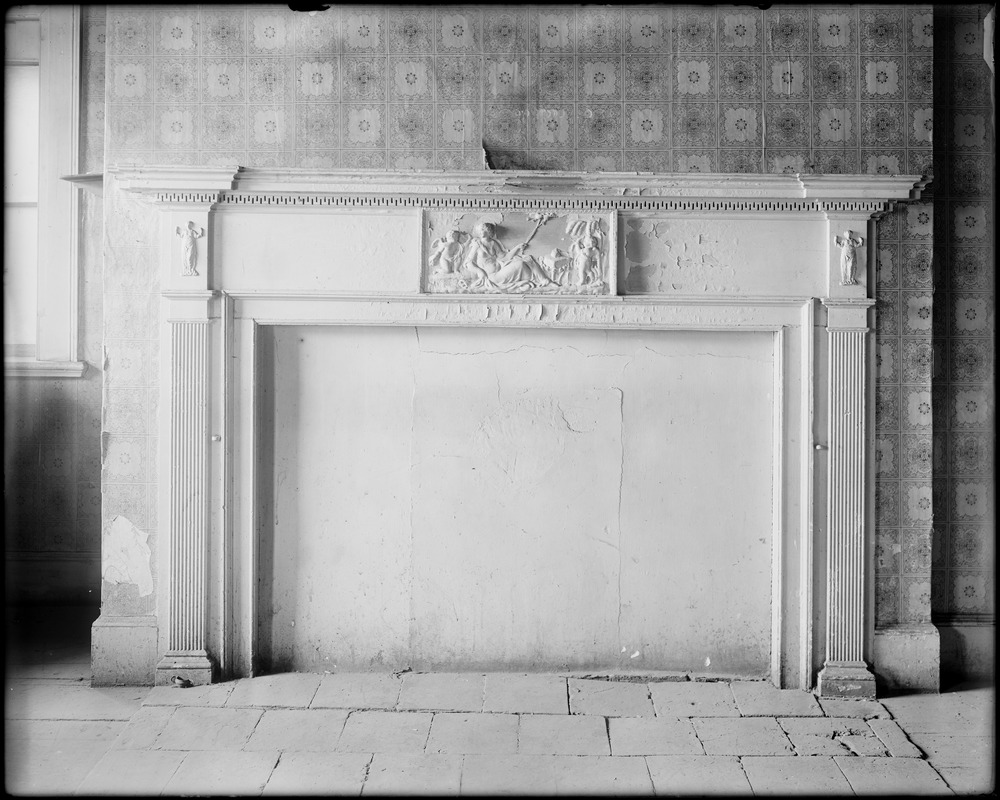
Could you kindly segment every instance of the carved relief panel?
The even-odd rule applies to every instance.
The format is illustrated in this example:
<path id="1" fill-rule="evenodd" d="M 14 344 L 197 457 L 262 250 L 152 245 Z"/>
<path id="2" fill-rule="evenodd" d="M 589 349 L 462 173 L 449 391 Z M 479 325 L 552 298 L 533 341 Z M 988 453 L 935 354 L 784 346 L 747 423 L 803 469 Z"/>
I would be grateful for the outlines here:
<path id="1" fill-rule="evenodd" d="M 431 293 L 476 294 L 616 295 L 616 227 L 614 214 L 571 211 L 497 211 L 455 212 L 433 210 L 424 212 L 423 291 Z"/>

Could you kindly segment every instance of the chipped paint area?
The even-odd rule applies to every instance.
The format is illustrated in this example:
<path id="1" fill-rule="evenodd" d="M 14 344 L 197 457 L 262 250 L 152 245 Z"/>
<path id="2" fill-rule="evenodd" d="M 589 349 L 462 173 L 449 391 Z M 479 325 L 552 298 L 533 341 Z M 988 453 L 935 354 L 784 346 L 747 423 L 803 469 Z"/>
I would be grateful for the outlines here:
<path id="1" fill-rule="evenodd" d="M 103 543 L 103 568 L 102 579 L 112 584 L 133 584 L 138 587 L 139 595 L 145 597 L 153 593 L 153 581 L 150 561 L 151 551 L 147 541 L 149 535 L 141 530 L 125 517 L 119 515 L 114 518 L 108 528 Z"/>

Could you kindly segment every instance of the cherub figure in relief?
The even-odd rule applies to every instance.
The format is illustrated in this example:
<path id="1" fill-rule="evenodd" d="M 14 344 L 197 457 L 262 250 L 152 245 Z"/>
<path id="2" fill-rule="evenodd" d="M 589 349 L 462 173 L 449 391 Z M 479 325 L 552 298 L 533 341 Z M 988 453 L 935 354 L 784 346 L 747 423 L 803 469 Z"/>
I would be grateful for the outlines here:
<path id="1" fill-rule="evenodd" d="M 437 240 L 433 243 L 429 262 L 431 267 L 434 267 L 437 274 L 446 275 L 455 274 L 461 272 L 465 254 L 465 242 L 468 238 L 466 234 L 458 230 L 450 230 L 446 236 Z"/>
<path id="2" fill-rule="evenodd" d="M 570 250 L 573 265 L 570 274 L 570 284 L 581 286 L 593 282 L 599 273 L 601 252 L 596 237 L 588 235 L 578 240 L 571 245 Z"/>
<path id="3" fill-rule="evenodd" d="M 857 284 L 856 274 L 858 269 L 856 248 L 864 244 L 864 238 L 855 232 L 848 230 L 841 236 L 836 236 L 836 244 L 841 247 L 841 285 L 853 285 Z"/>

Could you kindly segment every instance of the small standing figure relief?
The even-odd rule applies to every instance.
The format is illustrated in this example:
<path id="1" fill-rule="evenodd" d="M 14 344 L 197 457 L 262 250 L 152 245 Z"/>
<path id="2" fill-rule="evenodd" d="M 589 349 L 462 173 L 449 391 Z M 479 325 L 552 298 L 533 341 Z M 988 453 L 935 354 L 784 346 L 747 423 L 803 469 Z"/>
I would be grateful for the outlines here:
<path id="1" fill-rule="evenodd" d="M 836 242 L 841 248 L 841 285 L 853 285 L 857 284 L 856 274 L 857 270 L 857 253 L 856 248 L 864 244 L 864 238 L 852 231 L 848 230 L 841 236 L 836 236 Z"/>
<path id="2" fill-rule="evenodd" d="M 570 283 L 577 286 L 582 286 L 593 282 L 599 271 L 601 253 L 597 239 L 593 236 L 587 235 L 572 244 L 570 250 L 573 264 L 570 276 Z"/>
<path id="3" fill-rule="evenodd" d="M 197 226 L 192 222 L 188 221 L 186 228 L 176 227 L 176 235 L 180 237 L 182 241 L 182 254 L 183 276 L 198 276 L 196 269 L 197 259 L 196 239 L 201 238 L 204 234 L 204 229 Z"/>
<path id="4" fill-rule="evenodd" d="M 447 275 L 459 273 L 462 268 L 465 255 L 465 244 L 463 240 L 468 236 L 459 230 L 452 230 L 444 237 L 433 242 L 429 265 L 436 268 L 436 274 Z"/>

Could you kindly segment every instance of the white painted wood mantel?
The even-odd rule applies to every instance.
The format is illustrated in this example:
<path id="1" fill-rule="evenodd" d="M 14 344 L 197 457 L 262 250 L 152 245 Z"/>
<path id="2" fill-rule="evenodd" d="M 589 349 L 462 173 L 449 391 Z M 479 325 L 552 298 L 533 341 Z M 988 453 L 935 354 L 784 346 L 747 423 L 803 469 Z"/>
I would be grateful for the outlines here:
<path id="1" fill-rule="evenodd" d="M 197 683 L 252 674 L 262 668 L 260 571 L 262 538 L 271 521 L 263 474 L 271 421 L 260 408 L 275 379 L 262 371 L 263 342 L 280 326 L 406 327 L 625 331 L 757 332 L 768 336 L 771 447 L 766 456 L 773 490 L 767 528 L 770 566 L 767 675 L 776 686 L 816 689 L 824 696 L 874 696 L 871 417 L 875 220 L 898 202 L 918 198 L 925 183 L 919 176 L 705 175 L 515 172 L 471 173 L 365 173 L 173 166 L 112 169 L 117 191 L 158 208 L 162 331 L 158 480 L 160 520 L 157 683 L 182 673 Z M 525 240 L 532 244 L 508 272 L 477 271 L 476 248 L 508 250 Z"/>

